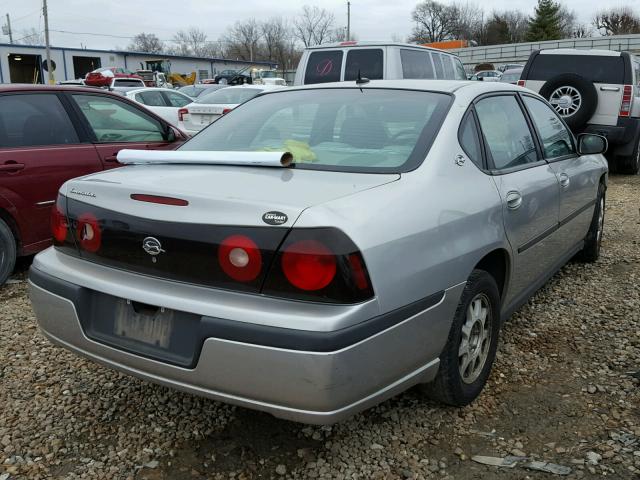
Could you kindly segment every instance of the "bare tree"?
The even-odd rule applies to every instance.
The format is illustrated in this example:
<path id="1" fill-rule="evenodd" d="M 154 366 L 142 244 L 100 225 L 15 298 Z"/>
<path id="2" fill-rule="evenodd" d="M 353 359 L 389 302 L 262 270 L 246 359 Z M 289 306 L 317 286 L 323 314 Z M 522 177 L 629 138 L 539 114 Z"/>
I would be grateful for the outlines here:
<path id="1" fill-rule="evenodd" d="M 285 21 L 279 17 L 266 20 L 260 25 L 260 29 L 264 43 L 264 47 L 266 58 L 269 60 L 274 60 L 282 48 L 282 45 L 287 43 L 290 38 L 290 31 Z"/>
<path id="2" fill-rule="evenodd" d="M 591 25 L 585 24 L 580 23 L 575 25 L 571 34 L 571 38 L 582 38 L 591 37 L 595 34 Z"/>
<path id="3" fill-rule="evenodd" d="M 528 17 L 522 12 L 518 10 L 512 10 L 501 13 L 500 15 L 507 23 L 509 29 L 510 43 L 517 43 L 524 42 L 525 40 L 528 29 Z"/>
<path id="4" fill-rule="evenodd" d="M 141 52 L 156 53 L 161 53 L 164 49 L 164 45 L 155 34 L 151 33 L 148 34 L 143 32 L 134 36 L 131 43 L 129 44 L 128 49 L 134 51 Z"/>
<path id="5" fill-rule="evenodd" d="M 299 15 L 293 20 L 294 32 L 295 37 L 299 39 L 305 47 L 324 43 L 328 41 L 334 28 L 335 19 L 334 15 L 325 9 L 315 6 L 311 7 L 306 4 Z"/>
<path id="6" fill-rule="evenodd" d="M 14 43 L 25 45 L 44 45 L 45 41 L 43 32 L 40 31 L 33 27 L 29 29 L 23 29 Z"/>
<path id="7" fill-rule="evenodd" d="M 456 39 L 473 40 L 478 41 L 482 38 L 485 25 L 484 18 L 484 11 L 478 5 L 466 2 L 453 4 L 453 8 L 455 8 L 455 17 L 453 34 Z"/>
<path id="8" fill-rule="evenodd" d="M 228 50 L 231 56 L 245 60 L 253 61 L 255 58 L 260 56 L 259 48 L 262 35 L 262 28 L 255 19 L 250 19 L 245 21 L 238 21 L 231 27 L 227 31 L 224 38 Z"/>
<path id="9" fill-rule="evenodd" d="M 636 13 L 629 7 L 622 7 L 618 8 L 612 8 L 608 10 L 604 10 L 597 14 L 592 22 L 594 27 L 599 30 L 602 35 L 608 36 L 612 35 L 633 34 L 640 33 L 640 19 Z"/>
<path id="10" fill-rule="evenodd" d="M 458 9 L 453 5 L 446 5 L 433 0 L 425 0 L 416 6 L 412 13 L 412 19 L 415 23 L 412 35 L 410 40 L 419 43 L 428 43 L 441 41 L 453 38 L 458 28 L 458 23 L 457 19 Z"/>
<path id="11" fill-rule="evenodd" d="M 188 31 L 180 30 L 174 36 L 172 40 L 175 46 L 170 47 L 169 52 L 181 55 L 185 55 L 206 56 L 209 50 L 210 46 L 205 32 L 195 27 L 191 27 Z"/>
<path id="12" fill-rule="evenodd" d="M 558 13 L 560 18 L 560 27 L 563 38 L 572 37 L 576 27 L 576 15 L 575 11 L 570 11 L 564 4 L 560 8 Z"/>

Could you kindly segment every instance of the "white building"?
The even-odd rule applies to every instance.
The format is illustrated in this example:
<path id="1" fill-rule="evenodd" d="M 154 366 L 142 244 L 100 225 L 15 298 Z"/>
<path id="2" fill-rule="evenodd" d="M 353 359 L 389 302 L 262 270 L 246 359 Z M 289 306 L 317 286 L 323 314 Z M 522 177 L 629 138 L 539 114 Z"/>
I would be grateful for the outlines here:
<path id="1" fill-rule="evenodd" d="M 109 50 L 95 50 L 72 48 L 50 47 L 50 55 L 54 69 L 54 78 L 55 82 L 84 78 L 86 73 L 100 67 L 119 67 L 134 71 L 140 69 L 152 69 L 151 64 L 161 61 L 174 72 L 188 75 L 195 71 L 198 79 L 211 78 L 217 73 L 228 69 L 239 70 L 246 67 L 267 68 L 276 68 L 275 63 L 257 61 L 252 62 L 214 58 L 205 58 L 171 55 Z M 47 83 L 47 73 L 44 67 L 46 63 L 46 47 L 9 44 L 0 44 L 0 83 Z"/>

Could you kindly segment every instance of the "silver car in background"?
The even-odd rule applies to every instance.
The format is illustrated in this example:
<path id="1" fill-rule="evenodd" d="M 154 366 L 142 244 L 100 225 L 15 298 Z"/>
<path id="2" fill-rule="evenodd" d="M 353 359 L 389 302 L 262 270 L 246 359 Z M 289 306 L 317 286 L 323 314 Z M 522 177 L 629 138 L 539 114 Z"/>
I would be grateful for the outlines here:
<path id="1" fill-rule="evenodd" d="M 338 421 L 422 382 L 430 396 L 452 405 L 466 405 L 480 394 L 493 364 L 501 324 L 574 255 L 591 262 L 598 258 L 603 229 L 607 165 L 602 155 L 607 141 L 598 135 L 573 136 L 552 108 L 539 95 L 510 84 L 454 81 L 403 80 L 329 84 L 265 92 L 227 114 L 173 152 L 132 152 L 133 165 L 68 181 L 62 188 L 52 218 L 54 246 L 36 256 L 30 271 L 30 294 L 40 327 L 51 341 L 94 361 L 144 379 L 218 400 L 269 412 L 279 417 L 319 424 Z"/>

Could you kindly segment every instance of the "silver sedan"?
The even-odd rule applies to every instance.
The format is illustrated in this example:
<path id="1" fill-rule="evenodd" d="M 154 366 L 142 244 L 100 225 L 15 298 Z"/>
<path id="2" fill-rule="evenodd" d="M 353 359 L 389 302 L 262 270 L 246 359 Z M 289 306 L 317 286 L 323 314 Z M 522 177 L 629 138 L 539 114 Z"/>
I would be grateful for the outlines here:
<path id="1" fill-rule="evenodd" d="M 420 383 L 428 395 L 450 405 L 465 406 L 480 394 L 494 362 L 501 324 L 574 255 L 591 262 L 598 258 L 603 229 L 605 193 L 607 184 L 606 139 L 595 135 L 574 136 L 545 100 L 528 90 L 502 83 L 435 81 L 363 81 L 266 92 L 233 110 L 173 152 L 124 152 L 118 159 L 133 165 L 69 181 L 62 187 L 52 218 L 53 247 L 37 255 L 30 272 L 30 293 L 41 329 L 53 342 L 104 365 L 147 380 L 222 401 L 270 412 L 276 416 L 311 423 L 333 423 Z"/>

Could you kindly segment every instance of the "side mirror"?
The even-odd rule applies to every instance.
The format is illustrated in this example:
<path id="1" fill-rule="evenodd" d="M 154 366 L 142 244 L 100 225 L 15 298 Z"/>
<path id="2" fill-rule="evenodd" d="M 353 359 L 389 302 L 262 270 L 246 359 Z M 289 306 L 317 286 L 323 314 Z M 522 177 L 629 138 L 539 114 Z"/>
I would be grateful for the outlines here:
<path id="1" fill-rule="evenodd" d="M 177 138 L 174 128 L 169 125 L 166 125 L 165 136 L 165 140 L 168 142 L 175 142 Z"/>
<path id="2" fill-rule="evenodd" d="M 608 148 L 608 140 L 603 135 L 589 134 L 585 134 L 578 135 L 578 151 L 580 155 L 602 154 L 606 152 Z"/>

